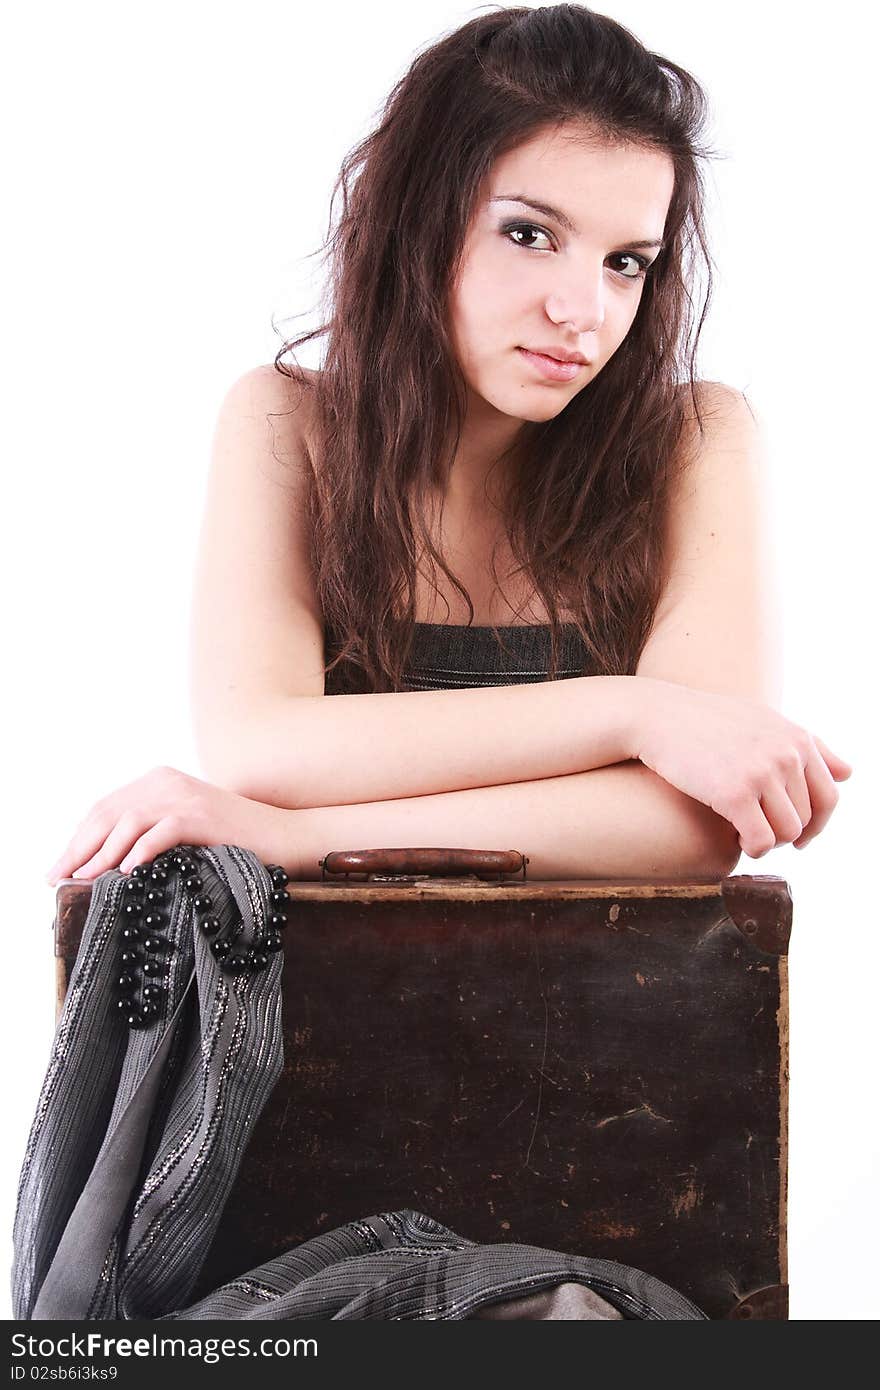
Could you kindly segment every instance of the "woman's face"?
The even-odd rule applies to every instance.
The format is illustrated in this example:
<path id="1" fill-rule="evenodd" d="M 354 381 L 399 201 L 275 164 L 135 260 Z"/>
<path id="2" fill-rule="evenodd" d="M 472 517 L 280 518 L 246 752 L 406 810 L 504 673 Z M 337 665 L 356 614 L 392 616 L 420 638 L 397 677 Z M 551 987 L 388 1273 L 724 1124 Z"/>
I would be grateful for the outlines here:
<path id="1" fill-rule="evenodd" d="M 673 190 L 674 172 L 670 156 L 649 148 L 588 142 L 581 127 L 539 135 L 497 160 L 467 235 L 462 264 L 451 294 L 451 320 L 454 345 L 478 416 L 500 414 L 520 420 L 543 421 L 553 417 L 602 370 L 625 338 L 638 310 L 644 283 L 644 267 L 656 259 Z M 587 360 L 560 380 L 541 369 L 521 349 L 579 353 Z"/>

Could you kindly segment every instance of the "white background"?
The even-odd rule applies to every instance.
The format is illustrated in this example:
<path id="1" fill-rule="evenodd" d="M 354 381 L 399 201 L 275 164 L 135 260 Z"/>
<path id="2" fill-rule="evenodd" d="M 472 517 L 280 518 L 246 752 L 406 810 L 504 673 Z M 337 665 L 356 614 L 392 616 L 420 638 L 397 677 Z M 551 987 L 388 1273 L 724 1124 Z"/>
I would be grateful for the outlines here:
<path id="1" fill-rule="evenodd" d="M 326 231 L 331 187 L 343 154 L 367 131 L 391 87 L 419 50 L 481 10 L 424 0 L 299 6 L 277 0 L 226 3 L 80 4 L 20 6 L 6 25 L 2 78 L 6 211 L 3 221 L 4 675 L 5 1124 L 0 1177 L 8 1261 L 17 1178 L 53 1034 L 52 890 L 43 877 L 94 800 L 162 762 L 199 775 L 189 724 L 187 665 L 188 598 L 211 435 L 221 396 L 238 373 L 273 358 L 282 333 L 314 326 L 316 251 Z M 699 374 L 743 389 L 764 420 L 786 641 L 783 711 L 855 765 L 827 830 L 802 853 L 787 847 L 737 869 L 787 878 L 795 903 L 791 972 L 790 1268 L 794 1319 L 873 1319 L 877 1236 L 876 984 L 880 960 L 869 803 L 876 776 L 874 641 L 876 618 L 878 220 L 870 203 L 876 141 L 876 6 L 843 2 L 824 18 L 800 4 L 750 0 L 712 11 L 703 0 L 610 0 L 603 10 L 632 29 L 646 45 L 687 67 L 706 85 L 714 113 L 711 236 L 719 274 Z M 300 353 L 305 365 L 320 365 L 321 339 Z"/>

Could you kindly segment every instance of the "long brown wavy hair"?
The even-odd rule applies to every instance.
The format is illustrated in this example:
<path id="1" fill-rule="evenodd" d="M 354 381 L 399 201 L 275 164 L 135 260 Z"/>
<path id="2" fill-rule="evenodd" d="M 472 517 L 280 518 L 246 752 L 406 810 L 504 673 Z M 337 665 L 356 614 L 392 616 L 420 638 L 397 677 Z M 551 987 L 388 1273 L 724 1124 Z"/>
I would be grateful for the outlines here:
<path id="1" fill-rule="evenodd" d="M 342 214 L 323 246 L 330 263 L 325 324 L 283 344 L 274 367 L 315 394 L 309 506 L 313 572 L 327 632 L 336 651 L 325 665 L 344 691 L 399 691 L 412 643 L 419 544 L 475 611 L 469 595 L 434 547 L 425 524 L 426 498 L 448 476 L 466 414 L 467 386 L 451 345 L 447 303 L 478 196 L 496 159 L 539 132 L 580 121 L 609 141 L 641 144 L 669 153 L 676 177 L 661 250 L 648 272 L 636 317 L 625 339 L 599 374 L 549 422 L 524 421 L 511 450 L 507 528 L 512 555 L 548 611 L 551 640 L 549 679 L 556 677 L 561 602 L 572 614 L 589 656 L 587 674 L 634 674 L 665 583 L 664 522 L 675 468 L 681 466 L 686 382 L 701 433 L 703 428 L 694 376 L 697 344 L 712 292 L 711 260 L 704 231 L 704 194 L 699 161 L 711 153 L 698 143 L 707 112 L 706 96 L 691 73 L 645 48 L 626 27 L 579 4 L 503 7 L 471 20 L 421 53 L 391 91 L 377 127 L 345 156 L 330 205 L 342 189 Z M 281 360 L 304 342 L 327 333 L 324 369 L 312 378 Z M 705 265 L 705 294 L 695 333 L 691 290 L 697 253 Z"/>

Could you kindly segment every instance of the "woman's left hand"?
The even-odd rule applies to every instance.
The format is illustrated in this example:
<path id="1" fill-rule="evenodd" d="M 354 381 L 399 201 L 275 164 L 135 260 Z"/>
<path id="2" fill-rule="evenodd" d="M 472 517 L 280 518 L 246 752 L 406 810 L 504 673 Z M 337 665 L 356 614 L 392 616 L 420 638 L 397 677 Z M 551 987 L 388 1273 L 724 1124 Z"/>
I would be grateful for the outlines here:
<path id="1" fill-rule="evenodd" d="M 232 844 L 250 850 L 265 862 L 280 863 L 294 877 L 289 864 L 292 854 L 292 812 L 243 797 L 170 767 L 160 766 L 96 802 L 78 827 L 66 849 L 46 877 L 52 886 L 61 878 L 91 879 L 117 866 L 123 873 L 179 844 L 202 845 Z"/>

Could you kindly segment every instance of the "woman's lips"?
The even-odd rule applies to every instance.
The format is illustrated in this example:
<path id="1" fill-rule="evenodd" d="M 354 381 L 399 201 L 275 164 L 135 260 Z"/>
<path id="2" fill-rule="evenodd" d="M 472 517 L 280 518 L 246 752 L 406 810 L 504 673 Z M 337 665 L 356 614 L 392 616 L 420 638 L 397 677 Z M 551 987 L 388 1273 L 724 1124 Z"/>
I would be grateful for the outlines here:
<path id="1" fill-rule="evenodd" d="M 518 351 L 546 378 L 557 381 L 568 382 L 574 379 L 583 368 L 583 364 L 575 362 L 564 362 L 540 353 L 536 353 L 522 347 L 518 347 Z"/>

